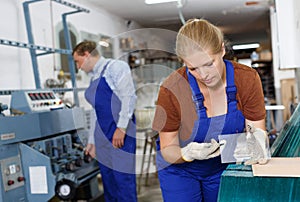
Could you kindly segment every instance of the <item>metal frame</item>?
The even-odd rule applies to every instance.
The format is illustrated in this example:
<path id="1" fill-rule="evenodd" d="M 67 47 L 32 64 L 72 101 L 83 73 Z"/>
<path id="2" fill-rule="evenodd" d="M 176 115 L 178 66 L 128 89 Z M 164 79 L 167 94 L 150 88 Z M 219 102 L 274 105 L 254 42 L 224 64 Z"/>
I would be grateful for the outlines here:
<path id="1" fill-rule="evenodd" d="M 48 89 L 54 91 L 55 93 L 66 92 L 73 91 L 76 89 L 74 88 L 50 88 L 52 89 Z M 14 92 L 17 91 L 21 91 L 17 89 L 12 89 L 14 90 L 0 90 L 0 96 L 10 95 Z M 83 91 L 87 88 L 76 88 L 77 93 L 79 91 Z M 22 89 L 22 91 L 32 91 L 35 89 Z"/>
<path id="2" fill-rule="evenodd" d="M 76 79 L 75 68 L 71 52 L 72 47 L 71 46 L 71 41 L 68 27 L 67 23 L 66 18 L 67 15 L 76 13 L 80 12 L 84 12 L 89 13 L 89 10 L 80 7 L 74 4 L 61 0 L 51 0 L 54 2 L 76 9 L 76 11 L 62 14 L 63 25 L 64 29 L 64 34 L 65 42 L 67 49 L 71 51 L 67 53 L 68 57 L 69 68 L 71 75 L 72 86 L 74 90 L 73 92 L 74 96 L 74 101 L 75 105 L 79 106 L 79 100 L 77 91 L 76 86 Z M 28 40 L 30 44 L 34 44 L 34 41 L 32 32 L 31 21 L 30 17 L 29 4 L 41 1 L 43 0 L 33 0 L 31 1 L 27 1 L 23 3 L 24 15 L 25 17 Z M 37 54 L 35 49 L 30 49 L 30 51 L 32 62 L 35 80 L 36 86 L 36 88 L 41 88 L 41 87 L 38 68 L 37 57 L 43 55 L 52 53 L 54 52 L 48 51 L 44 52 L 46 53 L 41 54 Z"/>

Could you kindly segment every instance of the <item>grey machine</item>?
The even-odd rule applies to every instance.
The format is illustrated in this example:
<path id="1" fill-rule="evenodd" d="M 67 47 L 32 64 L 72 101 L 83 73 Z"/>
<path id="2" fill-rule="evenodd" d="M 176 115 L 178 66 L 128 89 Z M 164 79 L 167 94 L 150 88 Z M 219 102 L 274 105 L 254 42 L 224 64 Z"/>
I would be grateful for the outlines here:
<path id="1" fill-rule="evenodd" d="M 0 115 L 0 167 L 1 171 L 0 180 L 0 202 L 15 201 L 30 202 L 35 201 L 68 200 L 91 200 L 97 198 L 103 194 L 98 185 L 98 179 L 99 169 L 96 161 L 90 157 L 84 154 L 84 145 L 87 140 L 85 129 L 86 124 L 84 110 L 78 107 L 71 108 L 67 108 L 53 91 L 49 90 L 34 90 L 32 91 L 16 91 L 12 93 L 10 110 L 12 115 L 6 116 L 2 113 Z"/>

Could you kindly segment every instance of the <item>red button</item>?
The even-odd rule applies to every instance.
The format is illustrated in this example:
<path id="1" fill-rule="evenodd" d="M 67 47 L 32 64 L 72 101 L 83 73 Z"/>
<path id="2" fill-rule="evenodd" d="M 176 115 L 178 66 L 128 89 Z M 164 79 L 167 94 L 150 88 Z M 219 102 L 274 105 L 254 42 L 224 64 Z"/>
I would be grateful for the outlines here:
<path id="1" fill-rule="evenodd" d="M 19 177 L 17 178 L 18 182 L 21 182 L 25 180 L 25 178 L 23 177 Z"/>
<path id="2" fill-rule="evenodd" d="M 7 183 L 9 186 L 14 184 L 14 181 L 12 180 L 8 180 L 8 183 Z"/>

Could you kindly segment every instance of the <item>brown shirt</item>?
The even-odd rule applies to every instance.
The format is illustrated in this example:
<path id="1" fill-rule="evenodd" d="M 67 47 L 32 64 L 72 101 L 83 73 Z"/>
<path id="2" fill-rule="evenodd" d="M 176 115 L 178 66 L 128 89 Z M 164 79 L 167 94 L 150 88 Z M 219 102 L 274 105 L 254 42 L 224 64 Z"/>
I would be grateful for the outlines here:
<path id="1" fill-rule="evenodd" d="M 182 67 L 171 74 L 164 82 L 160 88 L 155 116 L 153 122 L 153 129 L 160 132 L 170 132 L 179 130 L 179 133 L 183 139 L 188 138 L 192 131 L 194 123 L 197 119 L 197 115 L 194 103 L 192 99 L 192 93 L 188 81 L 185 67 Z M 249 120 L 256 121 L 264 119 L 266 114 L 265 110 L 264 97 L 260 78 L 256 70 L 244 65 L 232 61 L 234 68 L 234 80 L 237 90 L 238 109 L 241 110 L 245 118 Z"/>

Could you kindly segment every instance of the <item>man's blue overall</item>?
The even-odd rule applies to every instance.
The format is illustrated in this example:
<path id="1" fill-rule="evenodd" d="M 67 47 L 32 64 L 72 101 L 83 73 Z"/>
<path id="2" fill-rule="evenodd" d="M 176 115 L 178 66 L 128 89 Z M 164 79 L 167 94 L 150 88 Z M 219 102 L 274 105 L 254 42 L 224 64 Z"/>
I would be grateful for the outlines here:
<path id="1" fill-rule="evenodd" d="M 96 111 L 97 117 L 97 121 L 95 131 L 95 142 L 97 159 L 99 164 L 104 190 L 105 202 L 137 202 L 135 169 L 136 131 L 134 115 L 128 125 L 124 141 L 124 145 L 121 149 L 117 149 L 112 146 L 112 141 L 113 135 L 117 127 L 117 123 L 119 119 L 119 113 L 121 109 L 121 103 L 118 97 L 113 92 L 106 81 L 105 77 L 103 76 L 105 71 L 107 70 L 108 64 L 106 64 L 101 73 L 99 78 L 93 81 L 85 92 L 85 96 L 89 103 L 93 106 Z"/>

